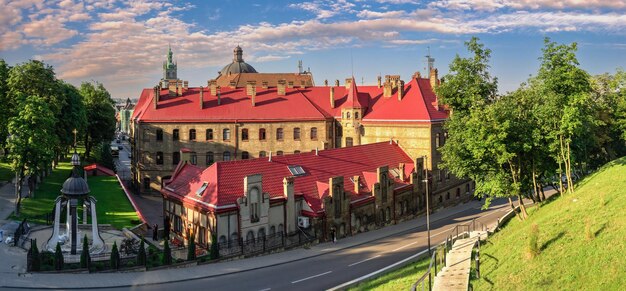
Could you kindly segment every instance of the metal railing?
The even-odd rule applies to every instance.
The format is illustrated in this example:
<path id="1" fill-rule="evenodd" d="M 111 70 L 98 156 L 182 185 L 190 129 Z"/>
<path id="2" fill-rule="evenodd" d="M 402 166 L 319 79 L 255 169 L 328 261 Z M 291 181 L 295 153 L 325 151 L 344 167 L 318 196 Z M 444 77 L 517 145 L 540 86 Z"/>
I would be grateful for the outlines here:
<path id="1" fill-rule="evenodd" d="M 429 266 L 426 272 L 412 285 L 411 289 L 412 291 L 419 290 L 432 290 L 433 281 L 433 277 L 436 277 L 439 271 L 443 269 L 446 265 L 447 254 L 457 240 L 460 239 L 468 238 L 471 232 L 479 230 L 482 231 L 486 231 L 487 227 L 482 222 L 472 219 L 471 223 L 463 224 L 457 224 L 449 233 L 445 241 L 435 247 L 435 251 L 431 254 Z M 479 275 L 479 252 L 477 252 L 477 257 L 476 261 L 477 265 L 477 275 Z M 478 248 L 480 248 L 480 239 L 477 240 Z"/>

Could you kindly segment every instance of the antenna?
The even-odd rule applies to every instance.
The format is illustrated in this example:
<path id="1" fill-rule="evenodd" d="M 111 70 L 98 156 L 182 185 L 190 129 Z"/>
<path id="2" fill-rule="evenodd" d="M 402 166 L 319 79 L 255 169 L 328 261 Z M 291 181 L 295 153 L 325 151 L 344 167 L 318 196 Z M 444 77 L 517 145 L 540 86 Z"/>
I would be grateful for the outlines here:
<path id="1" fill-rule="evenodd" d="M 427 60 L 427 70 L 429 70 L 425 73 L 429 74 L 434 67 L 434 65 L 435 59 L 431 57 L 430 48 L 430 46 L 428 46 L 428 54 L 425 56 Z"/>
<path id="2" fill-rule="evenodd" d="M 298 73 L 301 74 L 302 74 L 303 67 L 302 64 L 302 60 L 299 60 L 298 63 Z"/>

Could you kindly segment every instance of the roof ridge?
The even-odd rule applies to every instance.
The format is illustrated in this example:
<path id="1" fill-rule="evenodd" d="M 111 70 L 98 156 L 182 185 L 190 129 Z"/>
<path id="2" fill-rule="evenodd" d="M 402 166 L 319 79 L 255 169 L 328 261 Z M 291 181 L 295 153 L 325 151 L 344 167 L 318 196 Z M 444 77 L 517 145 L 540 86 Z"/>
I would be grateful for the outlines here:
<path id="1" fill-rule="evenodd" d="M 420 99 L 417 101 L 424 105 L 424 107 L 429 120 L 431 120 L 433 119 L 427 104 L 425 98 L 423 91 L 422 86 L 420 86 L 419 82 L 416 78 L 412 78 L 414 79 L 409 83 L 415 82 L 416 85 L 421 98 L 417 98 Z"/>
<path id="2" fill-rule="evenodd" d="M 298 88 L 298 91 L 312 106 L 326 118 L 327 117 L 334 117 L 328 112 L 326 112 L 322 109 L 316 104 L 309 99 L 310 98 L 300 90 Z"/>

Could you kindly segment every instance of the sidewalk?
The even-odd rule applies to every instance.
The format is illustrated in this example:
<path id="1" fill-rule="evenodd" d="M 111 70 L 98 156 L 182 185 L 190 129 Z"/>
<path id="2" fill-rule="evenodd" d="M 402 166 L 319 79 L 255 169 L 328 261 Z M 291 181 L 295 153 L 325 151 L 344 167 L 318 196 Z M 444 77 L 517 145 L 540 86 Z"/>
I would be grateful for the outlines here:
<path id="1" fill-rule="evenodd" d="M 121 273 L 66 274 L 27 274 L 15 272 L 10 272 L 0 269 L 0 288 L 37 288 L 41 289 L 54 288 L 64 288 L 121 287 L 182 281 L 216 276 L 252 270 L 286 263 L 334 252 L 366 243 L 420 227 L 426 223 L 423 216 L 415 219 L 339 240 L 335 243 L 324 243 L 313 246 L 308 249 L 300 248 L 278 253 L 262 256 L 184 268 L 175 268 L 143 272 Z M 431 215 L 431 223 L 471 208 L 479 209 L 483 204 L 478 201 L 473 201 L 442 210 Z M 0 256 L 0 261 L 7 262 L 5 257 L 6 253 L 2 252 Z M 20 259 L 25 262 L 25 254 L 20 254 Z"/>

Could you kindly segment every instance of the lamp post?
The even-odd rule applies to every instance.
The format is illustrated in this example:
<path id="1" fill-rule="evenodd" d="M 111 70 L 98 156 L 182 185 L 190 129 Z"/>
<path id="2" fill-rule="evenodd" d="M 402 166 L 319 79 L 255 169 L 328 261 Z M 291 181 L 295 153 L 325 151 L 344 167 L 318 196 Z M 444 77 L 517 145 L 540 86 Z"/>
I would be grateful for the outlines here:
<path id="1" fill-rule="evenodd" d="M 429 181 L 427 163 L 428 158 L 427 155 L 423 155 L 424 161 L 424 165 L 425 179 L 423 180 L 425 183 L 426 208 L 426 210 L 427 230 L 428 242 L 428 251 L 429 257 L 431 254 L 430 228 L 429 221 L 429 214 L 430 210 L 429 203 L 429 185 L 428 183 Z"/>

